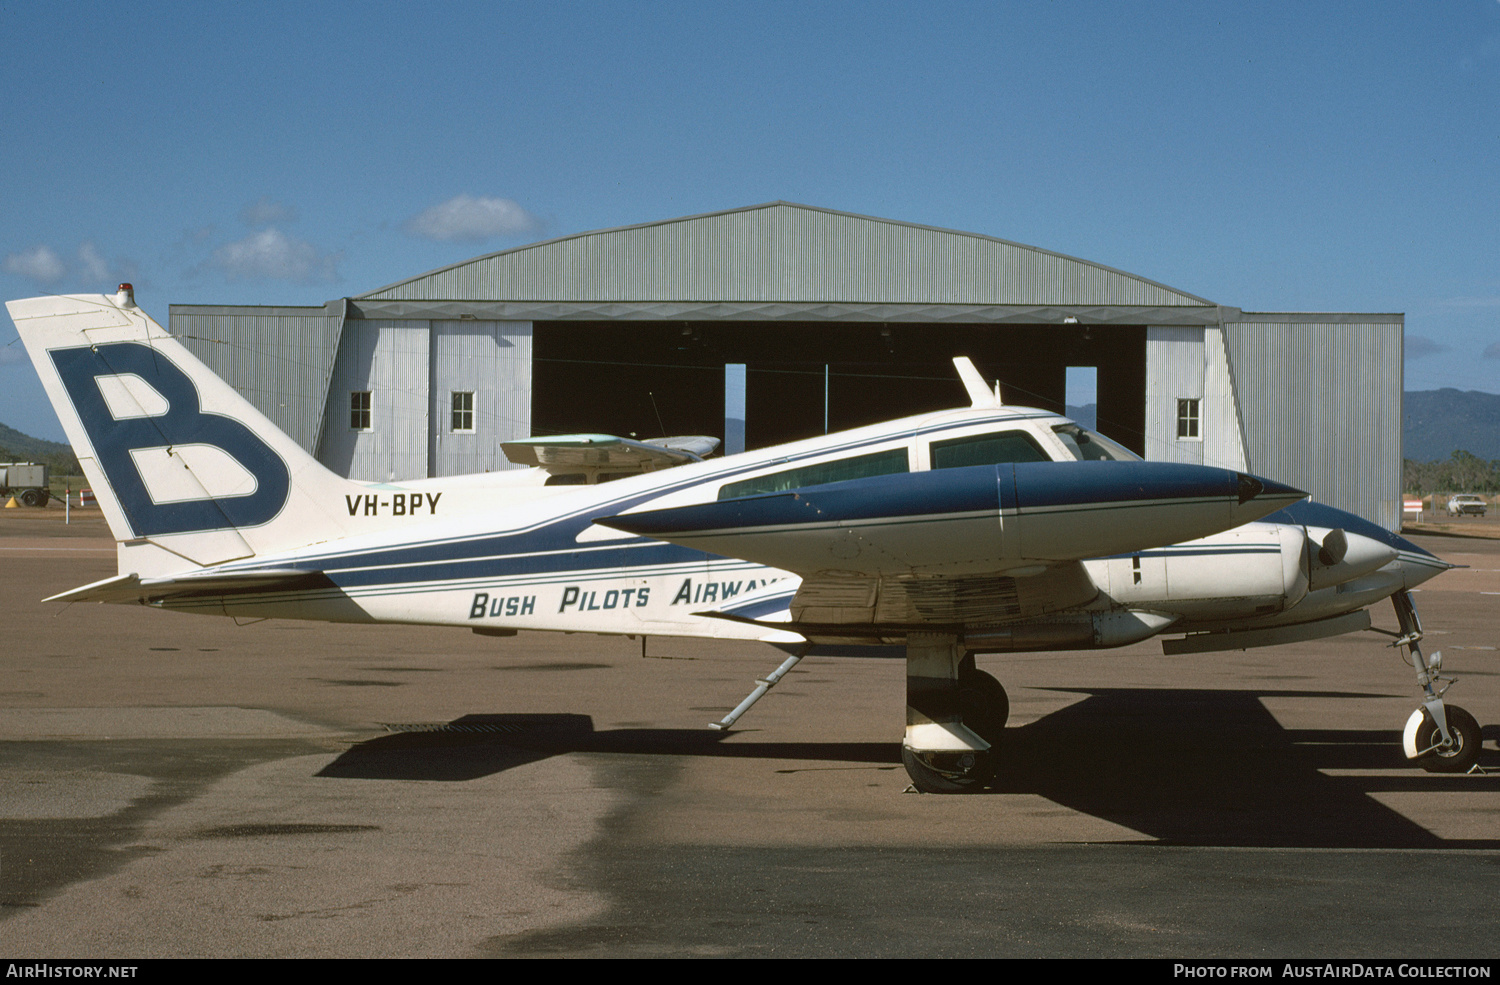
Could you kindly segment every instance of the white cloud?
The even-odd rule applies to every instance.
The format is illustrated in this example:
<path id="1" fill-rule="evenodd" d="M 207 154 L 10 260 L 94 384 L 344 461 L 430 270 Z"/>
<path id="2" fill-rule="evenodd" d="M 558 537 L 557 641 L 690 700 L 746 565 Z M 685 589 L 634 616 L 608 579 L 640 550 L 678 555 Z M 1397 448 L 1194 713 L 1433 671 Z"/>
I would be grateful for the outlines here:
<path id="1" fill-rule="evenodd" d="M 268 197 L 263 197 L 257 201 L 246 206 L 240 211 L 240 219 L 248 226 L 255 227 L 271 225 L 280 222 L 293 222 L 297 217 L 295 209 Z"/>
<path id="2" fill-rule="evenodd" d="M 112 271 L 110 266 L 99 253 L 93 241 L 86 241 L 79 246 L 78 255 L 82 274 L 95 283 L 109 280 Z"/>
<path id="3" fill-rule="evenodd" d="M 1422 336 L 1407 334 L 1405 338 L 1404 354 L 1406 360 L 1418 359 L 1447 351 L 1450 347 Z"/>
<path id="4" fill-rule="evenodd" d="M 542 223 L 513 200 L 508 199 L 460 195 L 407 219 L 403 227 L 408 234 L 427 239 L 446 241 L 477 241 L 497 237 L 531 234 L 541 230 Z"/>
<path id="5" fill-rule="evenodd" d="M 223 246 L 213 252 L 210 265 L 222 271 L 228 280 L 286 280 L 305 283 L 338 280 L 337 265 L 342 258 L 342 253 L 322 254 L 309 243 L 288 236 L 272 226 Z"/>
<path id="6" fill-rule="evenodd" d="M 3 268 L 6 272 L 22 276 L 40 284 L 49 285 L 61 280 L 67 273 L 66 266 L 59 256 L 48 246 L 41 245 L 25 252 L 8 254 L 3 261 Z"/>
<path id="7" fill-rule="evenodd" d="M 8 254 L 1 265 L 6 272 L 19 275 L 49 287 L 65 279 L 73 279 L 89 290 L 102 290 L 117 282 L 136 280 L 137 265 L 122 259 L 109 260 L 102 255 L 93 241 L 85 241 L 78 247 L 75 260 L 66 260 L 47 245 L 42 245 L 21 253 Z"/>

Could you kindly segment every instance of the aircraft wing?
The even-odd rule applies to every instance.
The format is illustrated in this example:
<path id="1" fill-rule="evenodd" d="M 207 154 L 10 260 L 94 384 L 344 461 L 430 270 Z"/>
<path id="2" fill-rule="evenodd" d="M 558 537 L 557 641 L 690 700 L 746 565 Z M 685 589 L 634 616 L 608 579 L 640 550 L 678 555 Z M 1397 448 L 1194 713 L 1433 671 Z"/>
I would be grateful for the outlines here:
<path id="1" fill-rule="evenodd" d="M 701 460 L 718 447 L 719 439 L 707 436 L 683 436 L 641 441 L 604 434 L 573 434 L 519 439 L 502 443 L 502 448 L 508 460 L 516 464 L 541 467 L 550 471 L 570 472 L 588 469 L 608 469 L 612 471 L 651 471 Z"/>
<path id="2" fill-rule="evenodd" d="M 1080 561 L 1188 541 L 1250 522 L 1305 497 L 1303 491 L 1232 471 L 1199 466 L 1140 462 L 1048 462 L 989 465 L 888 475 L 668 509 L 631 512 L 598 520 L 601 525 L 795 572 L 804 580 L 790 606 L 793 623 L 811 628 L 900 627 L 996 624 L 1087 604 L 1098 592 Z"/>

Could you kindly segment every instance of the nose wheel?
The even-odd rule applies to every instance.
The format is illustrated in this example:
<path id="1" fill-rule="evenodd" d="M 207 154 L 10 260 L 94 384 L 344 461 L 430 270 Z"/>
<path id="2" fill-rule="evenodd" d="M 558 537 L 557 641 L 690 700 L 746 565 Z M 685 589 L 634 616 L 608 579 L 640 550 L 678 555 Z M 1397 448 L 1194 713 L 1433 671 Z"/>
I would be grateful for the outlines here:
<path id="1" fill-rule="evenodd" d="M 1475 718 L 1460 706 L 1445 705 L 1442 710 L 1445 717 L 1448 735 L 1447 739 L 1430 711 L 1425 707 L 1414 711 L 1407 724 L 1403 734 L 1403 746 L 1407 756 L 1428 772 L 1441 773 L 1467 773 L 1475 767 L 1479 758 L 1482 741 L 1481 727 Z"/>

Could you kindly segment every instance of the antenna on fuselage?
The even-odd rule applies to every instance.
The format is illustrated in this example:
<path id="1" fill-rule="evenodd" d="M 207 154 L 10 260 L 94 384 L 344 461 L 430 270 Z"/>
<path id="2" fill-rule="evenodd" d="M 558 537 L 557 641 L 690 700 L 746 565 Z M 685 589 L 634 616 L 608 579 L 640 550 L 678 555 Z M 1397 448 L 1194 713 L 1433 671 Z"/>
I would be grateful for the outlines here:
<path id="1" fill-rule="evenodd" d="M 972 408 L 998 407 L 1003 406 L 998 383 L 993 392 L 968 357 L 954 357 L 953 362 L 970 397 Z"/>

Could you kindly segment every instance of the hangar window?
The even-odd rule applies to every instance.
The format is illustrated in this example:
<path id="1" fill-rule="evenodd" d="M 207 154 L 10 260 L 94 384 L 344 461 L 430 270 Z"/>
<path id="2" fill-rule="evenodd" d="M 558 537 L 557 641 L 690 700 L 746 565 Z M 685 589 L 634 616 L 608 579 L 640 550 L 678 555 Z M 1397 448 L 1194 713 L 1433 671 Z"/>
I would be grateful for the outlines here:
<path id="1" fill-rule="evenodd" d="M 908 452 L 904 447 L 866 455 L 809 465 L 726 484 L 717 492 L 720 500 L 777 492 L 803 487 L 910 471 Z"/>
<path id="2" fill-rule="evenodd" d="M 357 431 L 370 431 L 372 426 L 372 395 L 370 391 L 352 391 L 350 395 L 350 429 Z"/>
<path id="3" fill-rule="evenodd" d="M 931 447 L 931 468 L 938 469 L 1004 463 L 1031 462 L 1043 462 L 1051 460 L 1031 435 L 1021 431 L 1011 431 L 970 436 L 941 442 L 934 442 Z"/>
<path id="4" fill-rule="evenodd" d="M 474 433 L 474 392 L 454 391 L 451 394 L 451 431 L 457 433 Z"/>
<path id="5" fill-rule="evenodd" d="M 1182 398 L 1177 400 L 1177 440 L 1201 440 L 1200 427 L 1200 398 Z"/>

